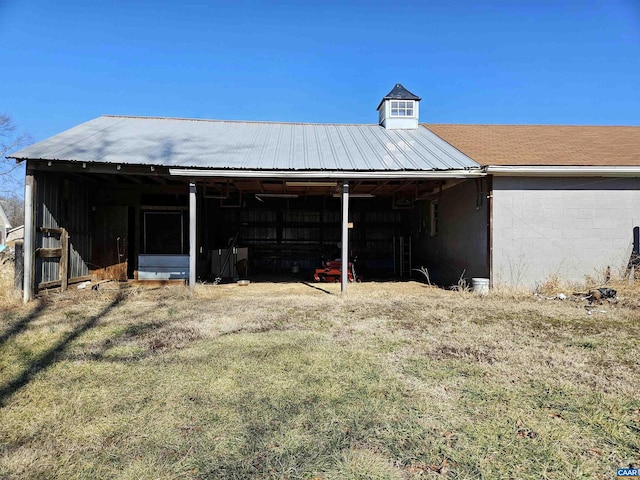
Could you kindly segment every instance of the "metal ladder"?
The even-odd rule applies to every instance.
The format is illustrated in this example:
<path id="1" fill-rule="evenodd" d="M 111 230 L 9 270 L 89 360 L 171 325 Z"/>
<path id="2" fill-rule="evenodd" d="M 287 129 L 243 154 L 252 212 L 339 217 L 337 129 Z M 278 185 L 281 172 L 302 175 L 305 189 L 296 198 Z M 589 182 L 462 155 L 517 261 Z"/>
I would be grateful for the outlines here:
<path id="1" fill-rule="evenodd" d="M 239 235 L 238 231 L 233 238 L 226 254 L 225 260 L 222 263 L 221 268 L 219 274 L 215 278 L 214 285 L 218 285 L 222 280 L 225 271 L 229 265 L 232 255 L 233 255 L 236 260 L 232 265 L 234 266 L 230 270 L 230 274 L 234 273 L 235 266 L 237 262 L 237 252 L 236 243 Z"/>
<path id="2" fill-rule="evenodd" d="M 412 251 L 411 236 L 401 236 L 397 238 L 397 246 L 396 243 L 396 237 L 394 237 L 394 260 L 396 273 L 401 277 L 411 277 L 412 267 Z"/>

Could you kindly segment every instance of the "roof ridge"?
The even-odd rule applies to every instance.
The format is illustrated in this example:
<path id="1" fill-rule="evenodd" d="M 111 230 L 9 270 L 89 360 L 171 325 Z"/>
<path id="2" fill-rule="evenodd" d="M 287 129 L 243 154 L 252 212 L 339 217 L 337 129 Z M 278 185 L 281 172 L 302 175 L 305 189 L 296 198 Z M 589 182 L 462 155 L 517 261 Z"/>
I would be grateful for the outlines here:
<path id="1" fill-rule="evenodd" d="M 338 126 L 380 126 L 376 123 L 343 123 L 301 122 L 286 122 L 270 121 L 248 120 L 235 120 L 213 119 L 194 118 L 182 117 L 147 116 L 131 115 L 120 115 L 104 114 L 99 117 L 112 118 L 148 120 L 165 120 L 188 121 L 198 122 L 221 123 L 238 123 L 261 124 L 290 125 L 315 125 Z"/>

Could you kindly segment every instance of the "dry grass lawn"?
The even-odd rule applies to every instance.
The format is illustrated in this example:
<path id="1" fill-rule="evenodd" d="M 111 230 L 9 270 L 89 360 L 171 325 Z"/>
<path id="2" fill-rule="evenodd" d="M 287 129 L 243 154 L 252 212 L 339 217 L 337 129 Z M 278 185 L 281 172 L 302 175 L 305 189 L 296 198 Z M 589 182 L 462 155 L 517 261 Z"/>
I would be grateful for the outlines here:
<path id="1" fill-rule="evenodd" d="M 628 287 L 618 304 L 599 307 L 589 316 L 580 300 L 543 300 L 524 293 L 494 292 L 485 297 L 436 289 L 417 282 L 350 285 L 347 297 L 339 296 L 339 284 L 268 284 L 200 286 L 192 293 L 182 288 L 136 289 L 100 292 L 81 290 L 47 296 L 24 306 L 5 291 L 0 301 L 0 478 L 242 479 L 246 478 L 383 479 L 442 478 L 478 479 L 613 478 L 617 468 L 640 463 L 639 287 Z"/>

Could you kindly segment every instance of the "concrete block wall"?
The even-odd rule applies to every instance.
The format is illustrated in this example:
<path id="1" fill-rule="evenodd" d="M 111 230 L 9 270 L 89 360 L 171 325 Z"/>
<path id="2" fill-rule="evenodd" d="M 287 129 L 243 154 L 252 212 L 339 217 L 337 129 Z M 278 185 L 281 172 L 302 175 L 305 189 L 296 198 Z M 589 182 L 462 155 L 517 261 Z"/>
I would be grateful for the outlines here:
<path id="1" fill-rule="evenodd" d="M 421 207 L 422 223 L 418 239 L 414 265 L 418 267 L 421 260 L 427 268 L 432 281 L 443 286 L 456 285 L 461 275 L 470 283 L 472 277 L 489 277 L 488 246 L 488 220 L 487 179 L 481 180 L 468 180 L 444 190 L 435 199 L 439 204 L 439 232 L 432 237 L 429 232 L 428 217 L 428 201 Z"/>
<path id="2" fill-rule="evenodd" d="M 601 277 L 608 266 L 613 273 L 623 272 L 626 267 L 633 248 L 633 228 L 640 225 L 640 178 L 557 178 L 493 177 L 492 272 L 494 285 L 505 284 L 533 287 L 555 275 L 567 281 L 585 282 L 586 276 Z"/>

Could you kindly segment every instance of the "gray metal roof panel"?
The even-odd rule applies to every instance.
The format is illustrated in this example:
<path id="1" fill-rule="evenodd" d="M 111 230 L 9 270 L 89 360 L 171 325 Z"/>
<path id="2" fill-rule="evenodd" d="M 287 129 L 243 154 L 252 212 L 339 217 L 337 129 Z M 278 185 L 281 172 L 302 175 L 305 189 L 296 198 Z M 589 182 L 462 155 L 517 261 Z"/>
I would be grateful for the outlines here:
<path id="1" fill-rule="evenodd" d="M 12 158 L 151 165 L 195 168 L 277 170 L 363 170 L 371 171 L 400 170 L 446 170 L 480 167 L 477 163 L 422 126 L 413 130 L 388 130 L 378 125 L 310 124 L 200 120 L 165 118 L 101 116 L 12 154 Z"/>

